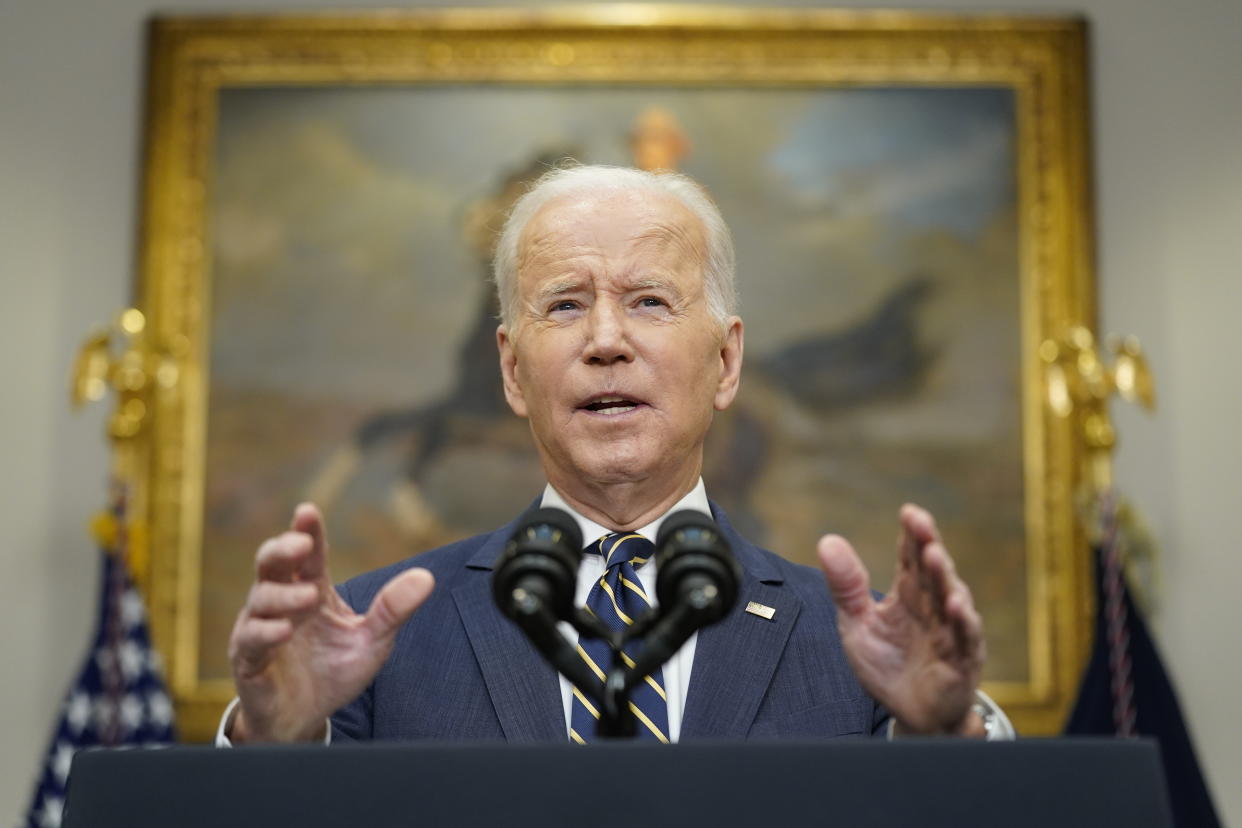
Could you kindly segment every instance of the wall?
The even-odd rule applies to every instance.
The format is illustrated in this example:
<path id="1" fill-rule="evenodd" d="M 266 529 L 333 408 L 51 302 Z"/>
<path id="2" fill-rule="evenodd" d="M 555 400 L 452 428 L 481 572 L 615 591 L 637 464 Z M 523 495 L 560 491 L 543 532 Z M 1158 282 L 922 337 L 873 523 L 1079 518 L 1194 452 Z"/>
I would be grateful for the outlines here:
<path id="1" fill-rule="evenodd" d="M 1120 479 L 1152 521 L 1164 550 L 1165 597 L 1157 628 L 1221 809 L 1234 824 L 1242 823 L 1242 789 L 1230 783 L 1242 776 L 1242 730 L 1233 700 L 1242 684 L 1242 661 L 1233 629 L 1241 619 L 1235 585 L 1242 582 L 1233 513 L 1242 463 L 1240 371 L 1232 346 L 1242 294 L 1242 106 L 1236 88 L 1242 73 L 1242 5 L 1232 0 L 1078 0 L 1093 24 L 1095 129 L 1101 304 L 1105 329 L 1138 333 L 1149 347 L 1162 398 L 1157 416 L 1121 413 Z M 89 515 L 101 505 L 107 462 L 101 435 L 103 411 L 72 414 L 66 406 L 66 376 L 82 334 L 130 300 L 140 133 L 144 20 L 151 10 L 150 0 L 74 3 L 63 0 L 1 0 L 0 21 L 0 353 L 5 386 L 0 407 L 0 526 L 0 636 L 4 675 L 0 686 L 0 822 L 23 809 L 61 696 L 80 658 L 90 622 L 98 563 L 84 531 Z M 996 0 L 956 4 L 955 8 L 1064 11 L 1060 5 Z M 225 11 L 238 3 L 164 1 L 161 11 Z M 246 8 L 310 8 L 314 3 L 253 0 Z M 906 0 L 902 6 L 933 8 L 936 4 Z M 333 7 L 372 5 L 338 0 Z"/>

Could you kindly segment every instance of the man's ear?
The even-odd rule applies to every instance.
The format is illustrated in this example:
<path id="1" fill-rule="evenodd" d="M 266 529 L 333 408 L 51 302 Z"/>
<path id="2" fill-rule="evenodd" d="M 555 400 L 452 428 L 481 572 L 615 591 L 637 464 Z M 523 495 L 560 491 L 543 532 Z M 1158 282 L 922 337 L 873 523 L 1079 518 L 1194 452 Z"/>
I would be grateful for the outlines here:
<path id="1" fill-rule="evenodd" d="M 517 357 L 513 341 L 504 324 L 497 327 L 496 334 L 504 393 L 511 410 L 520 417 L 527 417 L 527 409 L 518 378 Z"/>
<path id="2" fill-rule="evenodd" d="M 741 318 L 733 315 L 728 321 L 726 329 L 720 345 L 720 374 L 714 400 L 715 410 L 723 411 L 731 405 L 737 393 L 740 383 L 740 374 L 743 360 L 744 342 L 744 328 Z"/>

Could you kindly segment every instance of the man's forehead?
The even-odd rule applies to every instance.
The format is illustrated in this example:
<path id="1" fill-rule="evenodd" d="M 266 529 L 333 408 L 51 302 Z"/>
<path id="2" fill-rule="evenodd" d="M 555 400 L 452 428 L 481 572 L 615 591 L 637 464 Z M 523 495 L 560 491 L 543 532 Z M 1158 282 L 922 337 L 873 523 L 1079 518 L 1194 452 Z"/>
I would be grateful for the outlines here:
<path id="1" fill-rule="evenodd" d="M 556 197 L 540 208 L 526 226 L 519 241 L 519 266 L 544 257 L 554 257 L 593 247 L 613 249 L 642 246 L 660 248 L 673 246 L 702 257 L 705 250 L 705 231 L 699 217 L 674 196 L 656 191 L 627 190 L 603 193 L 577 192 Z"/>

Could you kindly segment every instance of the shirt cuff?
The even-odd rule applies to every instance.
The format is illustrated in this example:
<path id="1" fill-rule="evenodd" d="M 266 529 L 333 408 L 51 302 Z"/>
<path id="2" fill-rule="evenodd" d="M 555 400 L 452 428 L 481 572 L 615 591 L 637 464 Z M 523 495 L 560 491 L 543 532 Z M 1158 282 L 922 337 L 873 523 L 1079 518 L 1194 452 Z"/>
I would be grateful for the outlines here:
<path id="1" fill-rule="evenodd" d="M 1016 730 L 1002 708 L 989 696 L 983 690 L 975 690 L 976 699 L 973 708 L 983 721 L 986 741 L 1011 741 L 1017 738 Z M 895 740 L 895 718 L 890 718 L 886 731 L 886 737 L 889 742 Z"/>
<path id="2" fill-rule="evenodd" d="M 214 741 L 215 746 L 221 748 L 232 748 L 233 744 L 226 734 L 230 730 L 239 705 L 239 698 L 235 697 L 226 708 L 221 718 Z M 325 735 L 323 741 L 324 746 L 331 745 L 331 721 L 325 718 Z"/>

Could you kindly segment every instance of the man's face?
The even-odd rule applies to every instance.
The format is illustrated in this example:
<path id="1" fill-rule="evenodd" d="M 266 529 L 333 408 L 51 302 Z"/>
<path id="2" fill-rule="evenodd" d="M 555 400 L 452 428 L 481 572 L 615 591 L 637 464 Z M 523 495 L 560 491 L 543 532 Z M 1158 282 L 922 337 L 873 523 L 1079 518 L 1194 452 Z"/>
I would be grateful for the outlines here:
<path id="1" fill-rule="evenodd" d="M 629 192 L 600 195 L 572 194 L 550 201 L 530 220 L 519 242 L 517 301 L 515 317 L 497 331 L 506 398 L 516 414 L 530 418 L 532 432 L 550 483 L 571 494 L 580 488 L 621 483 L 654 483 L 656 490 L 689 487 L 700 473 L 703 441 L 714 411 L 728 407 L 736 392 L 742 357 L 742 323 L 734 316 L 723 326 L 708 313 L 702 274 L 706 240 L 701 221 L 674 198 L 660 194 Z"/>

